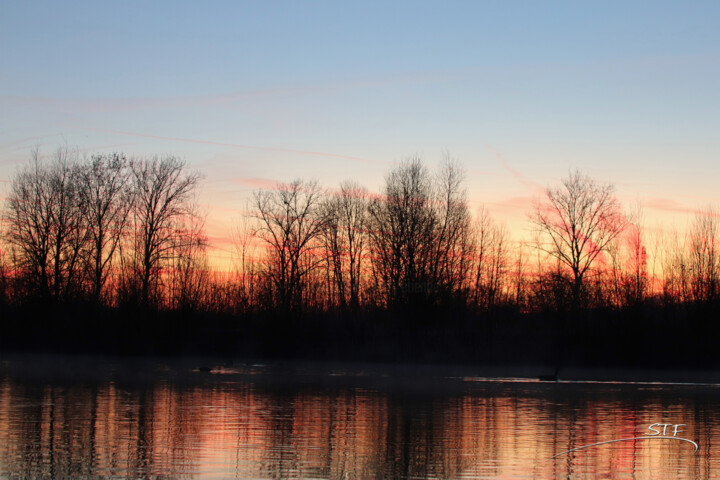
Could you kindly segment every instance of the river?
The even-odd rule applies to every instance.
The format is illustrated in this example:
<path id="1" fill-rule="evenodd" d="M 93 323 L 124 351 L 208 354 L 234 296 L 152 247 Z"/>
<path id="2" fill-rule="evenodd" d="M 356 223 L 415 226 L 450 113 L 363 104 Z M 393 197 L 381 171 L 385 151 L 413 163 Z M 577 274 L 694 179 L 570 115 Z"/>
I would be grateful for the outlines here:
<path id="1" fill-rule="evenodd" d="M 693 479 L 720 478 L 720 385 L 612 382 L 541 382 L 534 378 L 487 378 L 473 373 L 473 368 L 274 363 L 185 359 L 118 359 L 91 357 L 7 356 L 0 360 L 0 478 L 188 478 L 427 479 L 682 478 Z"/>

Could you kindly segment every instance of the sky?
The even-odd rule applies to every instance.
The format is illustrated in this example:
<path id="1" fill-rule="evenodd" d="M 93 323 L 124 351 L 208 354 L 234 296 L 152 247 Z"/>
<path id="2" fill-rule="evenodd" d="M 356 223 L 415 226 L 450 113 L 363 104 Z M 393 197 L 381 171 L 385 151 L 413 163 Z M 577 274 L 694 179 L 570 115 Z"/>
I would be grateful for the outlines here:
<path id="1" fill-rule="evenodd" d="M 13 175 L 29 158 L 33 146 L 50 156 L 59 145 L 75 146 L 88 153 L 121 151 L 136 156 L 175 154 L 205 175 L 198 198 L 207 215 L 207 228 L 216 261 L 230 258 L 232 230 L 239 225 L 254 190 L 292 179 L 316 179 L 328 189 L 349 178 L 378 193 L 389 170 L 407 157 L 420 155 L 432 169 L 446 152 L 463 166 L 472 211 L 484 206 L 517 237 L 527 235 L 533 200 L 576 168 L 603 183 L 612 183 L 623 206 L 642 205 L 646 224 L 683 226 L 697 209 L 720 202 L 720 1 L 696 1 L 361 1 L 67 2 L 3 1 L 0 9 L 0 197 L 4 198 Z"/>

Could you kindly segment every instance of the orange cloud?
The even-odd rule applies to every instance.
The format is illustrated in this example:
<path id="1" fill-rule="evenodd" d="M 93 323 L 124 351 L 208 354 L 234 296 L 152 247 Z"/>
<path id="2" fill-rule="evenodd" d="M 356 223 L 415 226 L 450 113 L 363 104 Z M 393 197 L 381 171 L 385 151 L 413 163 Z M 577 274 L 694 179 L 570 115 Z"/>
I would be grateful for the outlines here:
<path id="1" fill-rule="evenodd" d="M 508 198 L 499 202 L 495 202 L 491 203 L 493 205 L 501 209 L 507 209 L 515 211 L 519 210 L 528 211 L 532 206 L 535 198 L 530 196 L 517 196 Z"/>

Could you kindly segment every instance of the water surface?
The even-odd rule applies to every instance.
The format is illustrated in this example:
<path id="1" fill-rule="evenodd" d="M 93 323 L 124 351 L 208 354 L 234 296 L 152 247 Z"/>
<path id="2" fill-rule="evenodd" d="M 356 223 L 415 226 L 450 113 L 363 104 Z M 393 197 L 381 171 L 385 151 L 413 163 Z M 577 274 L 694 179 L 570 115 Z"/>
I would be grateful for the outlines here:
<path id="1" fill-rule="evenodd" d="M 328 478 L 357 479 L 380 478 L 536 478 L 720 478 L 720 387 L 711 385 L 580 383 L 524 381 L 486 381 L 468 373 L 468 369 L 315 365 L 266 365 L 231 362 L 211 364 L 200 360 L 165 361 L 43 357 L 6 358 L 0 365 L 0 478 L 117 477 L 142 478 Z M 664 427 L 647 428 L 657 423 L 672 425 L 664 429 L 668 438 L 678 426 L 676 436 L 697 443 L 698 452 L 689 441 L 645 437 Z M 601 442 L 635 438 L 571 451 L 566 451 Z"/>

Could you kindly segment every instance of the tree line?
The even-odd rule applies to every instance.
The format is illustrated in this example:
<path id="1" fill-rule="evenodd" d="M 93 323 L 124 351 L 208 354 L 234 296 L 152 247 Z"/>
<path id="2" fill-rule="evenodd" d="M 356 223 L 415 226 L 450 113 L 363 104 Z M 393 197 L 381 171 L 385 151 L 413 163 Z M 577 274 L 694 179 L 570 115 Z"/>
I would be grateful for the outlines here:
<path id="1" fill-rule="evenodd" d="M 146 311 L 194 311 L 239 316 L 267 312 L 288 316 L 318 313 L 351 314 L 385 312 L 401 315 L 459 312 L 469 314 L 563 312 L 602 308 L 620 309 L 646 305 L 714 305 L 718 296 L 720 273 L 717 213 L 711 208 L 697 214 L 685 239 L 677 235 L 662 249 L 656 239 L 651 263 L 641 209 L 624 213 L 611 187 L 574 170 L 537 200 L 528 216 L 535 237 L 529 242 L 514 242 L 506 228 L 482 208 L 475 216 L 470 210 L 463 168 L 447 156 L 433 172 L 416 156 L 395 165 L 386 175 L 382 190 L 376 195 L 355 182 L 344 182 L 335 189 L 323 189 L 316 181 L 299 179 L 254 192 L 243 226 L 236 231 L 234 272 L 212 272 L 207 259 L 208 243 L 196 197 L 202 176 L 177 157 L 129 157 L 122 153 L 81 156 L 76 150 L 61 148 L 47 161 L 36 151 L 12 179 L 4 206 L 0 264 L 0 299 L 5 306 L 37 302 L 49 305 L 92 304 L 106 307 L 131 306 Z"/>
<path id="2" fill-rule="evenodd" d="M 157 308 L 169 301 L 173 304 L 181 303 L 188 290 L 182 273 L 201 259 L 195 254 L 206 246 L 201 217 L 196 210 L 194 200 L 200 174 L 187 172 L 185 163 L 175 157 L 128 158 L 123 154 L 98 154 L 80 159 L 78 152 L 67 148 L 59 148 L 50 162 L 42 160 L 37 149 L 32 152 L 30 161 L 13 177 L 3 213 L 4 224 L 3 277 L 5 301 L 38 302 L 55 305 L 81 301 L 107 305 L 134 303 L 144 308 Z"/>

